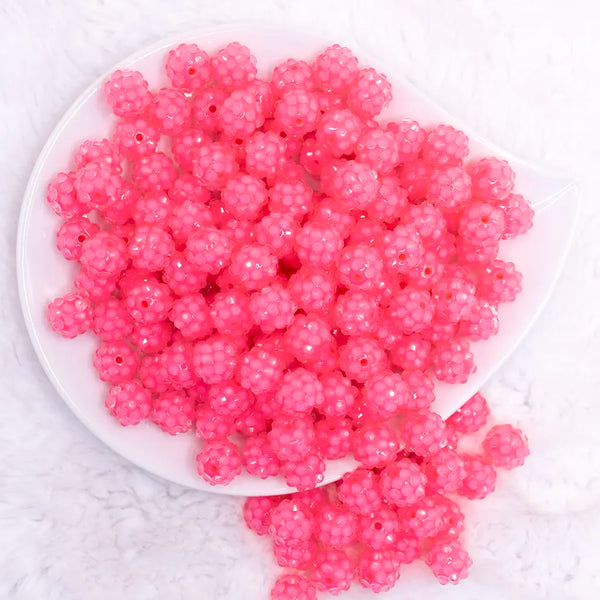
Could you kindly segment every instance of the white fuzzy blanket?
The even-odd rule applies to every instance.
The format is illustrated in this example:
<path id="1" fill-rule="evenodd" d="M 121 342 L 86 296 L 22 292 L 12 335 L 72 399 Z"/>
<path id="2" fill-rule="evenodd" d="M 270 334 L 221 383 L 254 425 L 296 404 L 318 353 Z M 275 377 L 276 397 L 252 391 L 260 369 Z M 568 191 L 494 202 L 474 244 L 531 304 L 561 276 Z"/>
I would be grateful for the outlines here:
<path id="1" fill-rule="evenodd" d="M 43 375 L 26 335 L 19 308 L 14 271 L 16 223 L 24 188 L 35 158 L 60 115 L 90 80 L 132 51 L 165 35 L 216 22 L 251 21 L 304 24 L 377 54 L 393 55 L 406 76 L 448 109 L 498 143 L 529 160 L 573 171 L 582 180 L 585 205 L 574 248 L 552 301 L 520 349 L 486 388 L 498 417 L 519 423 L 529 434 L 533 453 L 525 468 L 501 477 L 497 494 L 468 508 L 468 545 L 475 562 L 470 579 L 455 589 L 442 588 L 419 566 L 405 568 L 402 583 L 385 597 L 411 599 L 590 599 L 600 597 L 600 448 L 598 444 L 600 371 L 600 200 L 600 137 L 598 59 L 600 47 L 598 2 L 496 1 L 488 2 L 316 0 L 289 1 L 121 0 L 4 0 L 0 5 L 0 89 L 1 275 L 4 282 L 0 305 L 4 334 L 0 340 L 0 598 L 24 600 L 145 600 L 149 599 L 266 600 L 274 572 L 266 543 L 243 531 L 238 500 L 188 490 L 157 480 L 122 460 L 85 430 L 65 406 Z M 345 596 L 348 600 L 371 597 L 357 587 Z"/>

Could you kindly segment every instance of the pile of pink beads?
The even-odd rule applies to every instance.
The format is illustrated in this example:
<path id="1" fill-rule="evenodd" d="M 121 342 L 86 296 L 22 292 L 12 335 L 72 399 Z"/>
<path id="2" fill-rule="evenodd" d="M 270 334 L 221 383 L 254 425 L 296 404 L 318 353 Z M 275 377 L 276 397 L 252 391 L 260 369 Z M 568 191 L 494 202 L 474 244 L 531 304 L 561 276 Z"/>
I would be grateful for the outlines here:
<path id="1" fill-rule="evenodd" d="M 521 288 L 521 275 L 512 263 L 497 259 L 499 243 L 529 230 L 534 213 L 525 199 L 514 192 L 514 172 L 505 160 L 490 157 L 468 162 L 468 136 L 447 124 L 424 129 L 412 119 L 380 123 L 375 119 L 393 96 L 386 76 L 360 64 L 348 49 L 331 45 L 311 63 L 291 58 L 276 66 L 269 79 L 258 79 L 255 59 L 246 46 L 233 42 L 211 56 L 193 44 L 181 44 L 168 52 L 165 69 L 172 86 L 153 91 L 138 71 L 118 70 L 104 85 L 105 99 L 117 118 L 110 138 L 84 141 L 74 154 L 72 169 L 58 174 L 49 185 L 47 200 L 62 221 L 56 244 L 66 259 L 80 263 L 73 290 L 48 305 L 48 321 L 54 330 L 68 339 L 91 330 L 101 339 L 93 362 L 101 380 L 110 384 L 105 407 L 125 427 L 148 419 L 170 435 L 194 431 L 203 441 L 196 459 L 198 474 L 212 485 L 227 485 L 244 470 L 259 478 L 282 475 L 290 487 L 308 491 L 323 481 L 326 461 L 352 454 L 363 468 L 345 478 L 338 491 L 340 501 L 367 503 L 344 513 L 365 536 L 386 537 L 387 516 L 410 505 L 441 515 L 447 506 L 425 492 L 452 491 L 435 482 L 438 472 L 448 473 L 457 490 L 459 474 L 471 473 L 460 485 L 483 485 L 493 470 L 491 457 L 463 458 L 453 450 L 453 431 L 432 409 L 434 380 L 461 384 L 476 370 L 468 343 L 489 338 L 498 331 L 497 305 L 514 300 Z M 387 587 L 374 581 L 381 561 L 384 574 L 394 566 L 371 543 L 372 557 L 359 562 L 360 579 L 376 590 Z M 279 560 L 294 567 L 295 537 L 289 542 L 271 517 L 270 531 L 290 555 Z M 302 516 L 302 545 L 313 543 L 313 516 L 298 508 L 290 509 Z M 407 476 L 409 498 L 396 502 L 396 487 Z M 381 534 L 368 532 L 373 511 L 385 511 L 372 519 L 386 524 Z M 273 512 L 284 512 L 301 501 L 285 500 Z M 274 598 L 310 598 L 310 593 L 292 596 L 277 592 Z M 321 492 L 305 496 L 320 504 Z"/>

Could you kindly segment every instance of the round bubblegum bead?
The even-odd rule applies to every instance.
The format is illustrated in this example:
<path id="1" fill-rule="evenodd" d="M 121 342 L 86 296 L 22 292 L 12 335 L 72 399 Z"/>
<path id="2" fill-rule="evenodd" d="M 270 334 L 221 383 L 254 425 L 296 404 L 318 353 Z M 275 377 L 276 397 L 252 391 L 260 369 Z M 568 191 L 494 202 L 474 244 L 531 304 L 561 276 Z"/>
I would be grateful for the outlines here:
<path id="1" fill-rule="evenodd" d="M 195 413 L 195 408 L 194 401 L 182 391 L 171 391 L 160 394 L 154 401 L 151 416 L 151 420 L 167 433 L 171 435 L 176 435 L 181 433 L 185 433 L 191 430 Z"/>
<path id="2" fill-rule="evenodd" d="M 287 574 L 279 577 L 271 590 L 270 600 L 316 600 L 316 588 L 307 578 L 296 574 Z"/>
<path id="3" fill-rule="evenodd" d="M 309 371 L 303 368 L 297 368 L 284 374 L 276 392 L 275 399 L 284 414 L 308 413 L 316 406 L 321 404 L 323 400 L 323 396 L 322 385 L 315 375 Z"/>
<path id="4" fill-rule="evenodd" d="M 196 462 L 198 474 L 211 485 L 227 485 L 241 473 L 241 460 L 239 450 L 233 443 L 226 440 L 214 440 L 206 443 L 196 457 Z"/>
<path id="5" fill-rule="evenodd" d="M 341 284 L 351 289 L 371 290 L 377 287 L 383 275 L 383 260 L 380 252 L 375 248 L 364 245 L 359 245 L 353 246 L 349 245 L 343 249 L 339 259 L 338 268 Z"/>
<path id="6" fill-rule="evenodd" d="M 349 291 L 344 294 L 339 296 L 336 305 L 336 322 L 342 333 L 346 335 L 362 335 L 374 332 L 379 324 L 380 318 L 380 311 L 379 304 L 376 298 L 364 292 L 358 291 Z"/>
<path id="7" fill-rule="evenodd" d="M 441 541 L 431 546 L 426 556 L 425 561 L 430 567 L 434 575 L 443 586 L 448 583 L 457 584 L 468 576 L 468 570 L 472 564 L 472 560 L 466 550 L 456 541 Z"/>
<path id="8" fill-rule="evenodd" d="M 482 444 L 484 451 L 489 458 L 492 464 L 496 467 L 511 469 L 524 464 L 525 459 L 529 454 L 528 442 L 527 438 L 523 432 L 509 424 L 492 426 Z"/>
<path id="9" fill-rule="evenodd" d="M 52 330 L 66 338 L 73 338 L 87 331 L 91 327 L 93 314 L 89 299 L 85 296 L 75 292 L 71 292 L 61 297 L 56 299 L 49 304 L 47 310 L 47 318 Z"/>
<path id="10" fill-rule="evenodd" d="M 354 564 L 346 552 L 342 550 L 329 548 L 321 551 L 316 555 L 315 562 L 315 566 L 312 572 L 312 581 L 316 584 L 317 589 L 330 592 L 333 596 L 349 589 L 354 578 L 354 573 L 355 569 Z"/>
<path id="11" fill-rule="evenodd" d="M 365 382 L 376 374 L 384 370 L 386 366 L 387 360 L 384 350 L 377 341 L 369 338 L 358 337 L 349 339 L 347 343 L 340 348 L 339 359 L 341 369 L 348 377 L 361 383 Z"/>
<path id="12" fill-rule="evenodd" d="M 377 374 L 368 380 L 363 388 L 363 400 L 365 408 L 372 414 L 381 419 L 387 419 L 406 409 L 410 399 L 410 391 L 408 386 L 402 378 L 400 374 L 386 371 Z"/>
<path id="13" fill-rule="evenodd" d="M 373 471 L 362 468 L 359 468 L 354 471 L 345 474 L 342 479 L 338 487 L 338 497 L 342 504 L 351 512 L 358 515 L 367 515 L 380 508 L 382 504 L 382 498 L 378 479 Z"/>
<path id="14" fill-rule="evenodd" d="M 230 290 L 218 293 L 213 297 L 211 305 L 211 315 L 214 326 L 221 335 L 234 337 L 248 333 L 253 324 L 249 306 L 249 297 L 242 292 L 235 289 Z"/>
<path id="15" fill-rule="evenodd" d="M 367 424 L 362 426 L 355 431 L 353 439 L 353 446 L 354 458 L 363 466 L 369 468 L 380 467 L 395 459 L 400 447 L 398 440 L 394 432 L 387 425 L 383 424 Z"/>
<path id="16" fill-rule="evenodd" d="M 381 473 L 380 477 L 381 493 L 384 499 L 389 503 L 395 506 L 402 507 L 409 506 L 416 503 L 425 496 L 426 477 L 417 464 L 407 459 L 402 459 L 386 466 Z"/>
<path id="17" fill-rule="evenodd" d="M 216 384 L 231 379 L 234 375 L 238 360 L 238 353 L 234 344 L 225 338 L 216 336 L 208 340 L 198 342 L 194 345 L 193 352 L 192 363 L 194 374 L 208 384 Z"/>
<path id="18" fill-rule="evenodd" d="M 251 296 L 249 306 L 250 312 L 255 324 L 259 326 L 264 333 L 271 333 L 276 330 L 286 328 L 291 322 L 296 311 L 296 306 L 291 297 L 289 292 L 279 284 L 265 287 Z"/>
<path id="19" fill-rule="evenodd" d="M 149 416 L 152 408 L 152 398 L 150 392 L 142 386 L 138 380 L 130 380 L 114 386 L 110 390 L 105 405 L 111 415 L 115 417 L 122 426 L 136 425 Z"/>
<path id="20" fill-rule="evenodd" d="M 315 443 L 315 433 L 312 417 L 305 415 L 297 415 L 293 416 L 281 416 L 274 419 L 269 434 L 269 440 L 274 451 L 280 460 L 298 460 L 305 457 L 314 449 Z"/>
<path id="21" fill-rule="evenodd" d="M 284 365 L 277 354 L 272 354 L 259 347 L 256 346 L 240 357 L 238 373 L 238 378 L 242 386 L 250 390 L 255 394 L 260 394 L 274 390 L 279 384 L 283 375 Z"/>
<path id="22" fill-rule="evenodd" d="M 357 567 L 357 578 L 361 586 L 367 588 L 376 593 L 384 592 L 390 590 L 394 585 L 400 576 L 400 567 L 401 563 L 398 554 L 392 550 L 375 550 L 368 548 L 363 551 L 358 560 Z"/>

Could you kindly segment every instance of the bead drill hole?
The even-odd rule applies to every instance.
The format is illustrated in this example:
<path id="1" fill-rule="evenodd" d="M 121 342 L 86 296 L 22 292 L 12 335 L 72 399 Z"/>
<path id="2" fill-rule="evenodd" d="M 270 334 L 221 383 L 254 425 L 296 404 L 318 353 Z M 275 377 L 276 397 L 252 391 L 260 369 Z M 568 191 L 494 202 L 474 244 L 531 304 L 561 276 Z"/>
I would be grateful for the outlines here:
<path id="1" fill-rule="evenodd" d="M 361 358 L 363 359 L 360 359 L 359 363 L 361 367 L 366 367 L 368 364 L 368 360 L 365 358 Z"/>
<path id="2" fill-rule="evenodd" d="M 380 522 L 376 522 L 375 524 L 374 522 L 374 529 L 377 530 L 381 530 L 382 528 L 382 524 Z"/>
<path id="3" fill-rule="evenodd" d="M 135 140 L 138 142 L 142 142 L 144 139 L 144 135 L 140 132 L 138 132 L 135 136 Z"/>
<path id="4" fill-rule="evenodd" d="M 187 70 L 188 75 L 190 76 L 194 76 L 196 73 L 196 69 L 194 67 L 190 66 Z"/>
<path id="5" fill-rule="evenodd" d="M 403 261 L 407 260 L 406 259 L 406 254 L 402 252 L 398 254 L 398 260 Z"/>
<path id="6" fill-rule="evenodd" d="M 215 105 L 211 105 L 208 107 L 208 111 L 211 113 L 215 113 L 217 111 L 217 107 Z"/>
<path id="7" fill-rule="evenodd" d="M 483 216 L 481 219 L 481 222 L 487 224 L 489 222 L 489 218 L 487 216 Z"/>
<path id="8" fill-rule="evenodd" d="M 148 308 L 149 304 L 148 301 L 144 300 L 141 303 L 141 307 L 144 308 Z"/>
<path id="9" fill-rule="evenodd" d="M 123 362 L 123 357 L 121 356 L 116 356 L 115 359 L 115 363 L 119 365 L 121 365 Z"/>
<path id="10" fill-rule="evenodd" d="M 79 243 L 82 243 L 87 239 L 85 235 L 81 234 L 82 235 L 79 235 L 77 239 Z"/>

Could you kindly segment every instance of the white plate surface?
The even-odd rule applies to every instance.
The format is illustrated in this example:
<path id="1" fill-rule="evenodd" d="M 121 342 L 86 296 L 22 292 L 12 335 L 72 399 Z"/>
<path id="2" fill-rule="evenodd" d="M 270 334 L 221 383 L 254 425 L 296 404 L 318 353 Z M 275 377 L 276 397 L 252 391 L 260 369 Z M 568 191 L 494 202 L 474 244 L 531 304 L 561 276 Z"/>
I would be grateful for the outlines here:
<path id="1" fill-rule="evenodd" d="M 227 487 L 210 487 L 195 474 L 195 456 L 200 442 L 192 435 L 170 437 L 148 422 L 128 429 L 120 426 L 104 409 L 105 386 L 97 378 L 91 362 L 97 341 L 91 333 L 73 340 L 64 340 L 51 331 L 45 319 L 45 308 L 51 299 L 69 290 L 75 267 L 65 261 L 55 247 L 55 234 L 59 221 L 45 203 L 46 186 L 55 173 L 68 167 L 75 147 L 85 139 L 107 137 L 114 119 L 99 92 L 102 83 L 114 69 L 126 67 L 141 70 L 153 89 L 168 83 L 162 67 L 168 47 L 184 42 L 194 42 L 211 53 L 234 39 L 247 44 L 258 59 L 259 75 L 267 77 L 275 63 L 290 57 L 310 59 L 334 40 L 318 39 L 306 32 L 265 29 L 255 26 L 227 27 L 191 33 L 154 44 L 117 65 L 89 87 L 67 111 L 51 135 L 34 168 L 23 202 L 19 227 L 17 263 L 21 303 L 30 337 L 44 369 L 63 399 L 83 423 L 110 447 L 137 465 L 164 478 L 190 487 L 235 495 L 268 495 L 288 492 L 289 488 L 278 477 L 262 481 L 244 474 Z M 361 64 L 373 66 L 385 73 L 393 85 L 394 99 L 381 119 L 412 117 L 427 125 L 443 122 L 462 128 L 471 138 L 471 157 L 493 155 L 507 157 L 517 174 L 517 189 L 533 203 L 537 212 L 533 230 L 521 238 L 502 243 L 500 258 L 514 261 L 523 274 L 523 291 L 516 302 L 500 307 L 500 332 L 493 339 L 472 345 L 478 370 L 465 385 L 437 384 L 435 410 L 446 418 L 477 391 L 515 348 L 539 313 L 555 283 L 565 258 L 573 233 L 578 207 L 578 188 L 568 177 L 540 170 L 519 160 L 484 140 L 433 103 L 386 65 L 385 57 L 377 59 L 358 54 Z M 329 462 L 324 483 L 335 481 L 354 464 L 350 459 Z"/>

